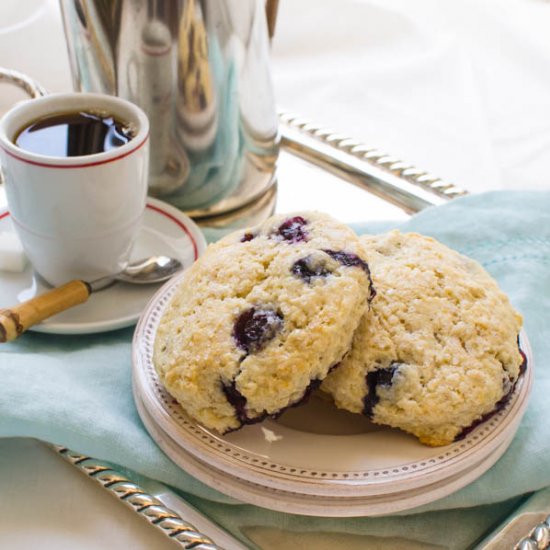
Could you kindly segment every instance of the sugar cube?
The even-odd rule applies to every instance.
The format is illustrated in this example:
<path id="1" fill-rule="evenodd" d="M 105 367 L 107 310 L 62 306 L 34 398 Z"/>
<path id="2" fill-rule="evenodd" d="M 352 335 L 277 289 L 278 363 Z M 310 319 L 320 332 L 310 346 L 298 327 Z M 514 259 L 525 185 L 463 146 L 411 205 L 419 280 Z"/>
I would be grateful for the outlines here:
<path id="1" fill-rule="evenodd" d="M 16 234 L 12 232 L 0 232 L 0 270 L 15 272 L 23 272 L 26 266 L 27 259 L 20 241 Z"/>

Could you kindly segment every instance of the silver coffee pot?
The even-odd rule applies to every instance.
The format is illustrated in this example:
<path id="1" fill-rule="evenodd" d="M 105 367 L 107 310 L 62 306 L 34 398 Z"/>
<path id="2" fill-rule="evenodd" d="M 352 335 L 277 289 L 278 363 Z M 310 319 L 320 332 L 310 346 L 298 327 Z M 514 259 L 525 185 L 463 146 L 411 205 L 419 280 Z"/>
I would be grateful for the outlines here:
<path id="1" fill-rule="evenodd" d="M 264 0 L 60 0 L 74 84 L 77 90 L 98 92 L 121 96 L 141 106 L 149 116 L 151 151 L 149 192 L 196 217 L 222 214 L 238 208 L 262 196 L 272 187 L 279 144 L 278 124 L 269 63 L 269 40 Z"/>

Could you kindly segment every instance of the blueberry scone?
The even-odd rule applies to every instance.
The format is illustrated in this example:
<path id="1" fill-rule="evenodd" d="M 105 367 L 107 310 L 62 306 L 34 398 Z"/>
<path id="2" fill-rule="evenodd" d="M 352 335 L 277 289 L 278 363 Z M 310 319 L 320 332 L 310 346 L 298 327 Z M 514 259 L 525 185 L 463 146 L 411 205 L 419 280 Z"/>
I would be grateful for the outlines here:
<path id="1" fill-rule="evenodd" d="M 402 234 L 397 230 L 387 234 L 361 237 L 377 294 L 355 333 L 351 351 L 323 383 L 322 389 L 332 395 L 337 406 L 370 417 L 374 422 L 402 429 L 417 436 L 422 443 L 434 446 L 449 444 L 501 407 L 509 397 L 524 366 L 523 356 L 518 348 L 518 334 L 523 320 L 489 274 L 476 262 L 427 237 L 412 233 Z"/>
<path id="2" fill-rule="evenodd" d="M 174 297 L 162 316 L 155 341 L 154 365 L 164 386 L 191 416 L 207 427 L 224 433 L 279 413 L 284 409 L 300 402 L 324 379 L 330 368 L 338 363 L 350 348 L 352 337 L 373 293 L 369 272 L 358 237 L 347 227 L 324 214 L 308 212 L 297 214 L 272 217 L 260 226 L 231 234 L 209 247 L 205 253 L 183 276 Z"/>

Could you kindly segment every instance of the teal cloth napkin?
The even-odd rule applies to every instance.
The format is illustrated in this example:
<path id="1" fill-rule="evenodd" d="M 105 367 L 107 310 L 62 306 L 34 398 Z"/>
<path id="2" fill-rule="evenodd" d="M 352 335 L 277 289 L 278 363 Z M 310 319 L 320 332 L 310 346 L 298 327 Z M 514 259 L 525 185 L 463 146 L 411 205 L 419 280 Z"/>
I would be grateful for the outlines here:
<path id="1" fill-rule="evenodd" d="M 246 519 L 249 525 L 283 527 L 297 531 L 342 531 L 360 534 L 389 534 L 406 531 L 412 539 L 437 542 L 436 526 L 441 524 L 440 544 L 449 542 L 448 527 L 455 525 L 463 534 L 454 541 L 472 540 L 515 505 L 520 495 L 550 486 L 550 403 L 550 237 L 550 192 L 494 192 L 455 200 L 441 207 L 427 209 L 403 224 L 356 224 L 357 232 L 380 232 L 391 227 L 428 234 L 480 262 L 496 278 L 515 306 L 524 316 L 525 326 L 535 357 L 535 382 L 528 410 L 509 449 L 496 465 L 474 483 L 447 497 L 408 513 L 408 517 L 335 519 L 311 518 L 273 512 L 241 504 L 194 479 L 176 466 L 157 448 L 142 425 L 133 402 L 131 387 L 131 329 L 98 335 L 64 336 L 27 333 L 14 343 L 0 345 L 0 436 L 28 436 L 67 446 L 78 452 L 119 464 L 184 491 L 195 504 L 233 531 Z M 500 505 L 478 507 L 496 503 Z"/>

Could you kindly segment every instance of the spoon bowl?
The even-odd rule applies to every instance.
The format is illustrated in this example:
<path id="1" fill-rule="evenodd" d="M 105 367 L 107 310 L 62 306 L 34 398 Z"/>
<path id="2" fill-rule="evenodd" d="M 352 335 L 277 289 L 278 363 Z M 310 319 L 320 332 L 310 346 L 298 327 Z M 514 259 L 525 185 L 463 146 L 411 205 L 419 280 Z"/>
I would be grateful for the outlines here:
<path id="1" fill-rule="evenodd" d="M 90 287 L 90 292 L 95 292 L 109 287 L 117 281 L 126 283 L 142 285 L 159 283 L 167 280 L 183 268 L 183 264 L 177 259 L 170 257 L 169 256 L 153 256 L 127 264 L 124 270 L 113 276 L 108 276 L 85 283 Z"/>
<path id="2" fill-rule="evenodd" d="M 116 280 L 134 284 L 152 284 L 166 281 L 183 268 L 182 264 L 178 259 L 165 256 L 153 256 L 143 260 L 129 264 L 124 270 L 115 277 Z"/>

